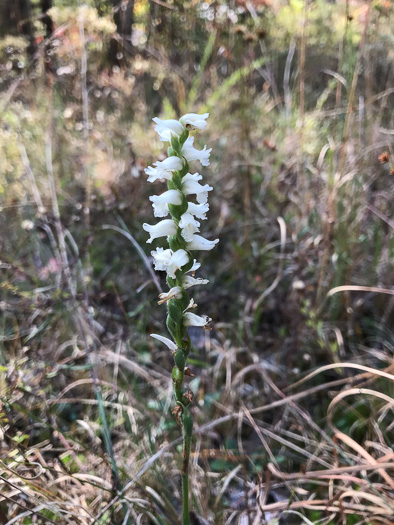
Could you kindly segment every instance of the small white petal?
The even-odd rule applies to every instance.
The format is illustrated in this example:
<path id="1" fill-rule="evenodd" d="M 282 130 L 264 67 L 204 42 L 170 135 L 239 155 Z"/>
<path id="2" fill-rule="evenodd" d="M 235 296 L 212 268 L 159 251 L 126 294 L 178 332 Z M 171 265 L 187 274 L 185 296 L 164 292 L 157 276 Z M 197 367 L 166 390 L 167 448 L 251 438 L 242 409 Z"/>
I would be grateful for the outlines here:
<path id="1" fill-rule="evenodd" d="M 149 199 L 153 203 L 154 213 L 155 217 L 165 217 L 169 213 L 168 204 L 179 205 L 182 203 L 182 193 L 178 190 L 169 190 L 158 196 L 150 196 Z"/>
<path id="2" fill-rule="evenodd" d="M 167 120 L 162 120 L 156 117 L 152 119 L 156 124 L 154 128 L 159 135 L 161 141 L 170 141 L 172 136 L 179 137 L 185 129 L 183 125 L 179 121 L 171 119 Z"/>
<path id="3" fill-rule="evenodd" d="M 155 269 L 157 271 L 166 271 L 168 276 L 175 279 L 175 272 L 190 261 L 187 253 L 184 249 L 180 249 L 174 252 L 170 249 L 157 248 L 157 250 L 150 253 L 154 259 Z"/>
<path id="4" fill-rule="evenodd" d="M 152 257 L 154 258 L 155 270 L 158 271 L 166 271 L 167 267 L 169 264 L 171 260 L 173 253 L 171 249 L 165 249 L 161 247 L 160 247 L 156 250 L 151 252 Z"/>
<path id="5" fill-rule="evenodd" d="M 195 314 L 189 312 L 185 312 L 183 316 L 183 325 L 187 327 L 188 326 L 200 326 L 205 327 L 212 319 L 207 316 L 199 316 Z"/>
<path id="6" fill-rule="evenodd" d="M 188 249 L 191 250 L 205 250 L 207 251 L 213 249 L 215 245 L 219 242 L 219 238 L 213 241 L 208 240 L 199 235 L 195 234 L 194 236 L 193 234 L 193 239 L 188 244 Z"/>
<path id="7" fill-rule="evenodd" d="M 172 180 L 172 173 L 175 171 L 181 170 L 183 166 L 183 162 L 180 158 L 175 156 L 171 156 L 163 161 L 158 161 L 153 164 L 154 168 L 150 166 L 144 170 L 148 177 L 148 182 L 154 182 L 159 179 Z"/>
<path id="8" fill-rule="evenodd" d="M 191 181 L 196 181 L 196 182 L 200 181 L 203 177 L 198 173 L 190 174 L 192 173 L 188 173 L 183 177 L 182 182 Z"/>
<path id="9" fill-rule="evenodd" d="M 184 249 L 180 249 L 173 253 L 173 255 L 171 259 L 171 264 L 173 268 L 179 269 L 180 268 L 189 262 L 189 258 L 187 253 Z M 169 270 L 167 274 L 171 277 Z M 173 275 L 174 279 L 175 275 Z"/>
<path id="10" fill-rule="evenodd" d="M 199 160 L 203 166 L 209 166 L 209 159 L 212 148 L 208 149 L 204 146 L 203 150 L 197 150 L 193 145 L 194 141 L 194 137 L 189 137 L 185 142 L 182 148 L 181 152 L 182 156 L 184 156 L 188 162 L 196 160 Z"/>
<path id="11" fill-rule="evenodd" d="M 194 219 L 193 215 L 186 212 L 181 216 L 181 220 L 179 222 L 179 227 L 182 229 L 181 234 L 184 239 L 189 243 L 193 238 L 193 234 L 199 230 L 200 223 Z"/>
<path id="12" fill-rule="evenodd" d="M 196 194 L 196 198 L 198 202 L 198 203 L 203 204 L 207 203 L 208 197 L 208 191 L 211 191 L 212 189 L 212 188 L 207 185 L 203 187 L 204 188 L 208 186 L 208 189 L 203 189 L 205 190 L 201 192 Z"/>
<path id="13" fill-rule="evenodd" d="M 209 205 L 207 202 L 203 204 L 197 204 L 190 202 L 188 204 L 188 208 L 187 212 L 192 214 L 199 219 L 203 220 L 207 220 L 206 214 L 209 210 Z"/>
<path id="14" fill-rule="evenodd" d="M 160 302 L 159 300 L 158 304 L 161 304 L 175 298 L 179 300 L 182 296 L 182 288 L 178 286 L 175 286 L 168 291 L 170 292 L 159 294 Z"/>
<path id="15" fill-rule="evenodd" d="M 197 270 L 201 267 L 201 263 L 197 262 L 197 261 L 195 258 L 194 261 L 193 265 L 190 270 L 189 270 L 185 273 L 190 273 L 194 274 L 196 270 Z"/>
<path id="16" fill-rule="evenodd" d="M 144 170 L 147 175 L 148 175 L 148 179 L 147 180 L 152 183 L 156 181 L 157 180 L 163 179 L 170 180 L 172 179 L 172 172 L 170 171 L 159 171 L 156 167 L 152 167 L 150 166 Z M 157 164 L 159 163 L 153 163 L 155 164 L 153 165 Z"/>
<path id="17" fill-rule="evenodd" d="M 156 334 L 150 334 L 151 337 L 160 341 L 166 345 L 171 351 L 176 351 L 178 347 L 177 346 L 175 343 L 166 337 Z"/>
<path id="18" fill-rule="evenodd" d="M 196 181 L 200 180 L 202 177 L 198 174 L 193 175 L 188 173 L 182 180 L 182 191 L 185 195 L 196 194 L 198 202 L 203 205 L 206 204 L 208 197 L 208 192 L 214 189 L 207 184 L 203 186 Z"/>
<path id="19" fill-rule="evenodd" d="M 191 113 L 183 115 L 180 119 L 180 122 L 187 127 L 193 129 L 200 129 L 202 130 L 206 128 L 207 124 L 206 120 L 209 116 L 209 112 L 202 115 Z"/>
<path id="20" fill-rule="evenodd" d="M 177 231 L 177 227 L 175 223 L 172 219 L 165 219 L 154 225 L 150 225 L 146 223 L 143 224 L 143 229 L 149 233 L 151 237 L 147 241 L 147 243 L 151 243 L 155 239 L 164 236 L 168 236 L 175 235 Z"/>
<path id="21" fill-rule="evenodd" d="M 199 278 L 194 278 L 191 276 L 185 275 L 183 278 L 182 283 L 184 288 L 186 289 L 196 285 L 204 285 L 210 282 L 208 281 L 210 280 Z"/>

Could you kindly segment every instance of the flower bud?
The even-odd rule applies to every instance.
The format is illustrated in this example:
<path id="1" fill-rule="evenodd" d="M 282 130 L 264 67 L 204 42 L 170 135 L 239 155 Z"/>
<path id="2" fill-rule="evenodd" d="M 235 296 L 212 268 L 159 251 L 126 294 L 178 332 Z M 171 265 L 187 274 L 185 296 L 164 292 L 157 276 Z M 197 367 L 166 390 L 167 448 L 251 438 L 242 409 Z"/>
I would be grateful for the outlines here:
<path id="1" fill-rule="evenodd" d="M 209 116 L 209 112 L 202 115 L 191 113 L 183 115 L 180 119 L 180 122 L 186 127 L 192 129 L 198 129 L 202 130 L 206 129 L 207 124 L 206 120 Z"/>
<path id="2" fill-rule="evenodd" d="M 195 314 L 188 312 L 187 312 L 183 314 L 183 324 L 185 327 L 192 326 L 198 326 L 205 327 L 212 319 L 207 316 L 199 316 Z"/>

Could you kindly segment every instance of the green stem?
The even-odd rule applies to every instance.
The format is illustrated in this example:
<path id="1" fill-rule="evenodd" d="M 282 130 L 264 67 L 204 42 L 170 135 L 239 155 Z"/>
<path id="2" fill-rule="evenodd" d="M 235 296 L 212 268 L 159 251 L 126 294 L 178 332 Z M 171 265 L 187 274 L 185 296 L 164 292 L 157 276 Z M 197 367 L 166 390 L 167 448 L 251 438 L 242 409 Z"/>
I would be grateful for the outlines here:
<path id="1" fill-rule="evenodd" d="M 191 437 L 187 435 L 183 427 L 183 455 L 182 478 L 182 525 L 190 525 L 189 500 L 189 463 L 190 453 Z"/>
<path id="2" fill-rule="evenodd" d="M 189 296 L 183 288 L 182 279 L 186 270 L 178 269 L 174 285 L 167 279 L 168 284 L 172 286 L 177 285 L 183 289 L 182 298 L 170 300 L 168 304 L 167 326 L 178 347 L 174 357 L 175 365 L 172 371 L 172 379 L 175 398 L 181 414 L 183 441 L 183 459 L 181 475 L 182 481 L 182 525 L 190 525 L 189 496 L 189 465 L 191 442 L 193 423 L 190 411 L 187 407 L 191 400 L 184 395 L 183 388 L 186 359 L 190 349 L 190 342 L 183 324 L 183 313 L 189 302 Z M 176 235 L 170 238 L 170 248 L 175 251 L 181 248 L 186 249 L 187 245 L 181 234 L 181 230 L 178 225 L 182 215 L 187 211 L 188 202 L 184 194 L 181 205 L 170 205 L 169 210 L 172 218 L 178 227 Z M 168 156 L 176 155 L 182 158 L 181 150 L 190 133 L 186 129 L 180 138 L 172 137 L 171 146 L 168 150 Z M 168 189 L 177 189 L 182 191 L 182 178 L 188 171 L 188 164 L 186 163 L 181 171 L 173 173 L 172 179 L 168 183 Z M 178 422 L 179 412 L 175 412 Z"/>

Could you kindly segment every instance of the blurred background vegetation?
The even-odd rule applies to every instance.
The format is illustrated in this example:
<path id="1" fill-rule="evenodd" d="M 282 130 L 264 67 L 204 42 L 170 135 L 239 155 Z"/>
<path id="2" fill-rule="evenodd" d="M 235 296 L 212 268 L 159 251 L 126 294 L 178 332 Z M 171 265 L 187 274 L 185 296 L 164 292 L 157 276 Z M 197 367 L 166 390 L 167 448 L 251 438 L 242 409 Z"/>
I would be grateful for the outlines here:
<path id="1" fill-rule="evenodd" d="M 143 0 L 0 0 L 0 271 L 0 488 L 0 524 L 180 524 L 179 429 L 170 413 L 172 356 L 147 335 L 164 332 L 165 311 L 155 303 L 164 276 L 154 277 L 142 222 L 153 220 L 144 168 L 165 155 L 152 126 L 151 117 L 176 118 L 187 112 L 209 112 L 208 129 L 195 140 L 212 148 L 211 165 L 202 172 L 213 188 L 209 218 L 202 233 L 208 238 L 221 238 L 218 248 L 201 256 L 201 275 L 211 283 L 194 294 L 201 311 L 214 319 L 212 332 L 191 331 L 195 430 L 192 475 L 193 524 L 390 524 L 394 523 L 393 384 L 394 157 L 393 153 L 394 5 L 388 0 L 219 0 L 215 1 Z"/>

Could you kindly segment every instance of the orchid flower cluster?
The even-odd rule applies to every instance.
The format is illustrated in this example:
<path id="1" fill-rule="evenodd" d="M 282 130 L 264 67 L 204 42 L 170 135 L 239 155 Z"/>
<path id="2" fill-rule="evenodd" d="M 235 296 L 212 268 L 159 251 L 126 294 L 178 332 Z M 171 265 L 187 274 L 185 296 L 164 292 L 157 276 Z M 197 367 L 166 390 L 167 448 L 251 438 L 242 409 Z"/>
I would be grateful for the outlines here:
<path id="1" fill-rule="evenodd" d="M 156 162 L 145 170 L 149 182 L 153 183 L 158 180 L 167 180 L 167 191 L 150 197 L 155 217 L 162 219 L 155 225 L 143 224 L 144 230 L 150 233 L 149 244 L 156 238 L 167 237 L 168 247 L 160 247 L 151 252 L 154 262 L 155 270 L 166 272 L 169 291 L 159 295 L 159 304 L 168 303 L 167 326 L 173 340 L 157 334 L 150 335 L 168 346 L 173 352 L 175 364 L 172 371 L 172 382 L 176 404 L 173 412 L 178 423 L 182 428 L 183 440 L 182 491 L 182 525 L 190 525 L 189 504 L 189 461 L 193 422 L 189 406 L 193 397 L 191 390 L 184 390 L 183 385 L 185 375 L 191 376 L 190 369 L 184 366 L 192 345 L 187 330 L 187 326 L 201 326 L 206 328 L 211 319 L 207 316 L 199 316 L 190 311 L 197 306 L 189 296 L 187 290 L 192 286 L 208 284 L 208 279 L 195 278 L 195 272 L 200 266 L 191 253 L 196 250 L 210 250 L 218 243 L 218 239 L 211 241 L 199 235 L 200 221 L 205 219 L 209 209 L 208 194 L 213 188 L 207 184 L 200 184 L 202 177 L 199 173 L 189 173 L 189 162 L 199 161 L 202 166 L 208 166 L 211 150 L 205 147 L 201 150 L 194 148 L 194 138 L 188 135 L 190 130 L 205 130 L 209 113 L 201 115 L 191 113 L 183 116 L 179 121 L 154 118 L 155 129 L 161 141 L 169 143 L 166 160 Z"/>
<path id="2" fill-rule="evenodd" d="M 164 193 L 150 197 L 155 217 L 163 218 L 171 215 L 170 219 L 166 218 L 153 225 L 143 224 L 143 228 L 150 234 L 149 243 L 159 237 L 167 237 L 169 248 L 160 247 L 151 252 L 156 271 L 166 271 L 170 291 L 160 294 L 159 304 L 167 302 L 169 312 L 167 326 L 175 342 L 165 337 L 155 334 L 151 335 L 165 344 L 175 352 L 179 349 L 190 350 L 190 344 L 186 330 L 187 326 L 201 326 L 206 327 L 211 320 L 208 316 L 199 316 L 189 311 L 197 306 L 189 297 L 186 290 L 192 286 L 207 284 L 208 280 L 194 277 L 194 273 L 201 265 L 190 255 L 193 250 L 210 250 L 218 243 L 218 239 L 210 241 L 198 234 L 200 226 L 199 220 L 205 220 L 209 209 L 208 194 L 213 188 L 207 184 L 200 184 L 202 177 L 199 173 L 189 173 L 189 162 L 198 161 L 204 166 L 208 166 L 211 150 L 204 146 L 203 150 L 199 150 L 194 147 L 194 137 L 189 136 L 189 130 L 197 129 L 202 130 L 206 128 L 208 113 L 202 115 L 194 114 L 185 114 L 179 121 L 154 118 L 155 128 L 162 142 L 169 142 L 168 157 L 163 161 L 156 162 L 145 170 L 149 182 L 166 179 L 168 189 Z M 188 201 L 187 196 L 195 196 L 196 202 Z"/>

